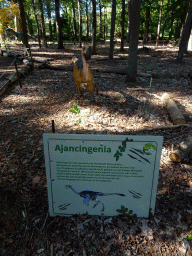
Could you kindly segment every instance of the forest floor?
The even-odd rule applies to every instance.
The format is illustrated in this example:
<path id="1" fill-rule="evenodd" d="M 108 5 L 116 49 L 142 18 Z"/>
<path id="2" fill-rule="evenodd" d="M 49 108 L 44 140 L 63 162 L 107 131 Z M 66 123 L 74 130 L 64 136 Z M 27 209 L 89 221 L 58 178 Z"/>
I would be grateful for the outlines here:
<path id="1" fill-rule="evenodd" d="M 108 60 L 109 45 L 97 44 L 97 55 L 92 56 L 90 66 L 93 70 L 94 82 L 98 86 L 99 94 L 95 95 L 96 105 L 90 105 L 89 94 L 85 88 L 85 98 L 80 97 L 75 84 L 72 71 L 64 71 L 44 69 L 40 69 L 41 64 L 34 62 L 34 68 L 30 74 L 22 78 L 22 89 L 16 84 L 0 98 L 0 176 L 0 249 L 0 255 L 13 256 L 40 255 L 44 256 L 79 255 L 107 255 L 111 256 L 130 255 L 152 255 L 156 256 L 173 255 L 192 255 L 192 241 L 186 237 L 192 235 L 192 167 L 188 156 L 180 163 L 174 163 L 169 160 L 169 155 L 181 141 L 191 134 L 192 116 L 192 82 L 188 76 L 192 69 L 192 55 L 185 56 L 182 65 L 176 62 L 178 48 L 170 46 L 156 48 L 149 44 L 150 50 L 140 48 L 138 58 L 138 72 L 151 74 L 153 78 L 150 86 L 150 77 L 138 76 L 136 83 L 126 83 L 126 75 L 116 74 L 115 70 L 126 69 L 127 65 L 128 51 L 125 44 L 126 52 L 120 52 L 119 45 L 115 45 L 113 60 Z M 108 217 L 103 218 L 86 214 L 69 217 L 49 217 L 42 133 L 52 133 L 51 123 L 54 119 L 56 133 L 85 134 L 111 134 L 148 135 L 163 136 L 163 147 L 161 156 L 155 213 L 154 217 L 149 219 L 139 218 L 130 219 L 124 216 Z M 55 45 L 40 49 L 34 44 L 31 48 L 33 57 L 41 59 L 45 58 L 54 66 L 71 67 L 71 60 L 73 56 L 80 56 L 80 50 L 78 46 L 66 43 L 64 50 L 57 50 Z M 173 124 L 160 98 L 166 91 L 172 97 L 185 118 L 188 125 L 172 129 Z M 69 112 L 74 103 L 79 104 L 82 116 Z M 0 57 L 1 76 L 5 63 L 5 57 Z M 22 50 L 20 45 L 11 45 L 11 51 Z M 114 73 L 107 73 L 96 71 L 100 70 L 113 69 Z M 143 90 L 130 90 L 134 88 L 146 88 L 150 94 Z M 6 59 L 8 65 L 13 61 Z"/>

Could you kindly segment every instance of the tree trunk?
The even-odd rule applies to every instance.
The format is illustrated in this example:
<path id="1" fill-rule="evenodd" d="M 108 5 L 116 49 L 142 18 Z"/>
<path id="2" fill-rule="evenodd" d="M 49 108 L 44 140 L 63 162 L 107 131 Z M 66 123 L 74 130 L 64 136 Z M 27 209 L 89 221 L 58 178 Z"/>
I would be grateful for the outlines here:
<path id="1" fill-rule="evenodd" d="M 112 9 L 111 20 L 111 24 L 110 39 L 110 46 L 109 59 L 113 59 L 114 42 L 114 36 L 115 28 L 116 12 L 116 0 L 113 0 L 112 3 Z"/>
<path id="2" fill-rule="evenodd" d="M 42 30 L 43 44 L 46 49 L 47 47 L 46 37 L 45 26 L 44 17 L 43 4 L 42 0 L 38 0 L 39 2 L 40 13 L 41 19 L 41 26 Z"/>
<path id="3" fill-rule="evenodd" d="M 23 36 L 23 44 L 25 49 L 28 48 L 29 48 L 28 37 L 27 32 L 27 28 L 25 16 L 25 11 L 24 9 L 23 0 L 18 0 L 19 4 L 20 13 L 21 21 L 22 30 Z"/>
<path id="4" fill-rule="evenodd" d="M 171 18 L 170 28 L 169 35 L 169 40 L 171 40 L 172 36 L 173 29 L 174 15 L 174 10 L 173 12 L 174 5 L 172 5 Z"/>
<path id="5" fill-rule="evenodd" d="M 161 21 L 162 15 L 163 1 L 164 0 L 161 0 L 161 2 L 159 14 L 159 18 L 157 30 L 156 45 L 158 45 L 159 41 L 160 33 Z"/>
<path id="6" fill-rule="evenodd" d="M 102 8 L 101 1 L 99 0 L 99 9 L 100 17 L 100 21 L 99 34 L 99 38 L 102 38 Z"/>
<path id="7" fill-rule="evenodd" d="M 53 40 L 52 28 L 51 19 L 51 8 L 50 1 L 48 0 L 46 1 L 47 7 L 47 12 L 49 24 L 49 30 L 50 38 L 49 36 L 50 40 Z"/>
<path id="8" fill-rule="evenodd" d="M 127 29 L 127 41 L 126 39 L 127 43 L 129 43 L 130 35 L 130 22 L 131 8 L 131 0 L 129 0 L 128 3 L 128 14 Z"/>
<path id="9" fill-rule="evenodd" d="M 147 6 L 146 11 L 145 27 L 144 31 L 143 44 L 145 45 L 148 41 L 149 26 L 150 14 L 150 6 Z"/>
<path id="10" fill-rule="evenodd" d="M 92 0 L 92 6 L 93 10 L 92 11 L 93 15 L 92 13 L 93 18 L 92 21 L 92 55 L 95 55 L 96 53 L 96 0 Z"/>
<path id="11" fill-rule="evenodd" d="M 131 0 L 131 6 L 130 25 L 130 36 L 129 51 L 128 66 L 128 70 L 127 77 L 126 81 L 129 82 L 133 81 L 134 82 L 136 81 L 137 71 L 137 62 L 138 44 L 139 35 L 140 21 L 140 12 L 141 0 Z"/>
<path id="12" fill-rule="evenodd" d="M 88 42 L 89 36 L 89 25 L 88 12 L 88 5 L 87 0 L 86 1 L 86 27 L 87 31 L 86 36 Z"/>
<path id="13" fill-rule="evenodd" d="M 124 51 L 124 31 L 125 17 L 125 0 L 122 0 L 122 6 L 121 21 L 121 46 L 120 50 L 123 51 Z"/>
<path id="14" fill-rule="evenodd" d="M 41 48 L 40 33 L 39 29 L 39 25 L 37 16 L 36 11 L 34 0 L 32 0 L 32 5 L 34 13 L 36 23 L 37 29 L 37 34 L 39 46 L 39 48 Z"/>
<path id="15" fill-rule="evenodd" d="M 30 19 L 29 20 L 29 16 L 25 11 L 27 25 L 28 33 L 29 35 L 33 35 L 33 30 Z"/>
<path id="16" fill-rule="evenodd" d="M 72 0 L 72 4 L 73 16 L 73 29 L 74 39 L 77 40 L 77 32 L 76 21 L 76 17 L 75 19 L 76 15 L 74 4 L 74 1 Z"/>
<path id="17" fill-rule="evenodd" d="M 57 45 L 58 43 L 57 49 L 64 49 L 63 45 L 63 41 L 61 27 L 60 12 L 60 2 L 59 0 L 55 0 L 55 6 L 56 22 L 57 38 Z"/>
<path id="18" fill-rule="evenodd" d="M 183 31 L 180 44 L 179 49 L 178 55 L 177 59 L 179 63 L 182 63 L 184 51 L 186 48 L 186 46 L 188 42 L 188 34 L 191 27 L 192 17 L 192 0 L 191 0 L 190 5 L 189 11 L 186 23 L 184 28 Z"/>
<path id="19" fill-rule="evenodd" d="M 104 42 L 105 44 L 106 32 L 106 24 L 107 16 L 106 7 L 104 7 L 104 29 L 103 34 Z"/>
<path id="20" fill-rule="evenodd" d="M 183 30 L 185 23 L 188 11 L 188 4 L 186 4 L 183 9 L 183 12 L 181 14 L 181 25 L 180 29 L 179 38 L 183 37 L 182 36 Z"/>
<path id="21" fill-rule="evenodd" d="M 188 44 L 191 33 L 192 26 L 192 22 L 191 20 L 191 25 L 188 30 L 186 39 L 186 43 L 184 47 L 184 53 L 187 54 L 188 52 Z"/>
<path id="22" fill-rule="evenodd" d="M 81 5 L 80 0 L 77 0 L 78 6 L 78 18 L 79 32 L 79 47 L 81 47 Z"/>

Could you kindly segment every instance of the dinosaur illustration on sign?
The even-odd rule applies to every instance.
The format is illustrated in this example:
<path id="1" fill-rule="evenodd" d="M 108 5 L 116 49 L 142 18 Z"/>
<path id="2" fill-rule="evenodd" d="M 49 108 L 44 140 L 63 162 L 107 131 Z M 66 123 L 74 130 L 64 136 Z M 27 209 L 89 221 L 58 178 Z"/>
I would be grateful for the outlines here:
<path id="1" fill-rule="evenodd" d="M 85 191 L 78 192 L 70 185 L 66 185 L 66 188 L 69 189 L 70 189 L 75 193 L 79 195 L 80 195 L 80 197 L 84 198 L 83 203 L 87 205 L 88 207 L 90 201 L 94 201 L 95 203 L 96 204 L 92 207 L 94 208 L 99 204 L 103 205 L 102 206 L 102 208 L 101 212 L 104 212 L 105 208 L 104 204 L 98 199 L 98 197 L 103 196 L 108 196 L 112 195 L 125 196 L 124 194 L 116 193 L 105 193 L 92 191 L 88 190 L 83 190 Z M 132 191 L 128 190 L 134 198 L 139 199 L 141 196 L 141 194 L 134 191 Z M 59 209 L 62 210 L 62 205 L 61 206 L 60 204 Z"/>

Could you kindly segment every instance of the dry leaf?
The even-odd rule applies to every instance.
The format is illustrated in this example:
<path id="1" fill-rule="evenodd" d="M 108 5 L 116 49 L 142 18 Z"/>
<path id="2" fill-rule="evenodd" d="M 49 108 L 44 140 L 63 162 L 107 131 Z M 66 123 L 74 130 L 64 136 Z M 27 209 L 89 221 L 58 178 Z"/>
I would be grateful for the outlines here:
<path id="1" fill-rule="evenodd" d="M 40 176 L 37 176 L 33 178 L 33 183 L 34 183 L 38 184 L 40 180 Z"/>

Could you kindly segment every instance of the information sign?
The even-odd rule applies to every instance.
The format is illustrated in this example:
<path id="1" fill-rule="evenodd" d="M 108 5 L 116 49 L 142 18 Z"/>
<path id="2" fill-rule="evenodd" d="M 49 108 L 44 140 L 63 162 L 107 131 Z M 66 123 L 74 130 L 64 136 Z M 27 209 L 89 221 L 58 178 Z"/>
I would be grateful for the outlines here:
<path id="1" fill-rule="evenodd" d="M 45 133 L 43 137 L 46 169 L 48 196 L 50 216 L 70 216 L 74 214 L 80 214 L 87 213 L 91 215 L 115 216 L 121 213 L 125 214 L 128 213 L 131 215 L 135 214 L 139 217 L 148 217 L 150 211 L 154 214 L 155 203 L 160 161 L 163 137 L 157 136 L 107 135 L 66 134 Z"/>

